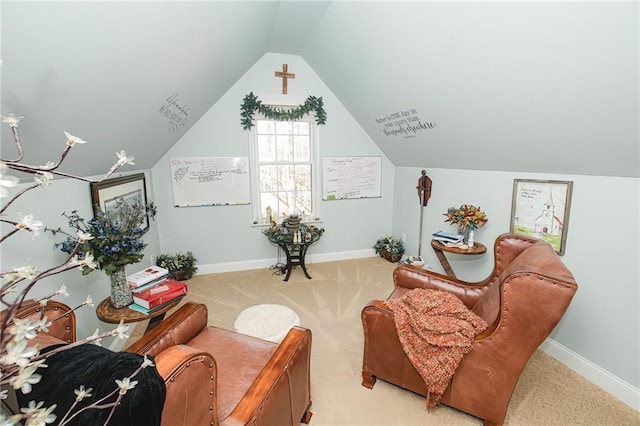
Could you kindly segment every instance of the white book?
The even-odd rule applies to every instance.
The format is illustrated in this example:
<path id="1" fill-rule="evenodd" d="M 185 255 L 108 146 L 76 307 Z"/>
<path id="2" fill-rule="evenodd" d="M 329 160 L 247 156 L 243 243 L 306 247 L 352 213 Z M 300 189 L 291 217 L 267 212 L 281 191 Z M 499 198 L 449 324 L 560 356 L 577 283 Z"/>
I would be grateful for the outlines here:
<path id="1" fill-rule="evenodd" d="M 156 281 L 164 277 L 168 276 L 169 272 L 168 270 L 159 266 L 151 266 L 140 271 L 126 277 L 131 288 L 134 289 L 149 283 L 153 281 Z"/>

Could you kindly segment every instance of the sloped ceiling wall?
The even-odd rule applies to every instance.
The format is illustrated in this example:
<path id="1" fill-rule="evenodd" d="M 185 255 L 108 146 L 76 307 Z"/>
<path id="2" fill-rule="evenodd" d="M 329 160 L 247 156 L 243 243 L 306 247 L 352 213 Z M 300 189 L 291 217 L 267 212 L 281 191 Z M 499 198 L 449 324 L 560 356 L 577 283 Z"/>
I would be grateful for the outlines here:
<path id="1" fill-rule="evenodd" d="M 80 175 L 100 174 L 116 160 L 115 151 L 123 149 L 136 157 L 136 169 L 150 168 L 218 98 L 266 52 L 295 54 L 303 57 L 396 166 L 430 167 L 639 177 L 638 2 L 269 2 L 2 2 L 2 115 L 12 112 L 25 117 L 20 127 L 28 163 L 41 164 L 58 156 L 64 144 L 64 130 L 90 141 L 92 147 L 74 149 L 67 167 Z M 14 152 L 6 125 L 2 130 L 2 156 L 11 158 Z"/>

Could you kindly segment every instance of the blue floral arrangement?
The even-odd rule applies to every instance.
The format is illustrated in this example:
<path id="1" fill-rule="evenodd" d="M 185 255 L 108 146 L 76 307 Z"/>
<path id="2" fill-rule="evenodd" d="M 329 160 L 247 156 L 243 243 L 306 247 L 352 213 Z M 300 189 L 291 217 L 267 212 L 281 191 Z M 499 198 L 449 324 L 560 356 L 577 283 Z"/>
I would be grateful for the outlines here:
<path id="1" fill-rule="evenodd" d="M 142 240 L 145 230 L 141 227 L 146 213 L 144 207 L 134 204 L 130 204 L 122 199 L 117 199 L 115 212 L 108 213 L 99 211 L 94 219 L 87 220 L 83 218 L 74 210 L 69 215 L 65 212 L 63 216 L 67 218 L 69 227 L 76 231 L 76 236 L 64 231 L 59 228 L 55 230 L 46 229 L 53 234 L 62 233 L 67 236 L 66 240 L 60 243 L 56 243 L 55 247 L 72 256 L 85 257 L 89 254 L 93 259 L 108 276 L 126 265 L 139 262 L 144 256 L 143 251 L 146 245 Z M 89 274 L 93 269 L 86 265 L 82 270 L 83 275 Z"/>

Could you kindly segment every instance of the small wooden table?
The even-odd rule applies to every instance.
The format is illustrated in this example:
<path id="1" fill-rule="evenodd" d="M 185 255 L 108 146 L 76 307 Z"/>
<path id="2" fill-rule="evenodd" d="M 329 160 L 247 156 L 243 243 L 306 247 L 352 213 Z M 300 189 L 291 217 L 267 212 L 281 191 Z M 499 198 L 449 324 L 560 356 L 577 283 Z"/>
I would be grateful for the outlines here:
<path id="1" fill-rule="evenodd" d="M 449 277 L 457 279 L 457 278 L 443 252 L 465 255 L 476 255 L 485 253 L 487 251 L 487 247 L 481 243 L 475 242 L 474 247 L 465 249 L 453 246 L 447 246 L 436 240 L 432 240 L 431 245 L 440 263 Z"/>
<path id="2" fill-rule="evenodd" d="M 149 320 L 145 333 L 146 333 L 162 322 L 167 311 L 174 307 L 180 302 L 181 298 L 159 310 L 149 314 L 145 314 L 126 307 L 116 309 L 111 304 L 109 296 L 96 307 L 96 314 L 99 319 L 104 322 L 118 324 L 122 321 L 126 323 L 138 322 L 142 321 Z"/>
<path id="3" fill-rule="evenodd" d="M 293 233 L 289 233 L 287 234 L 280 234 L 268 236 L 269 241 L 278 245 L 286 253 L 286 275 L 283 281 L 288 281 L 292 270 L 294 266 L 300 266 L 304 274 L 308 280 L 312 278 L 307 271 L 305 261 L 306 254 L 308 247 L 320 239 L 320 234 L 311 234 L 312 236 L 310 241 L 303 241 L 296 243 L 293 242 Z"/>

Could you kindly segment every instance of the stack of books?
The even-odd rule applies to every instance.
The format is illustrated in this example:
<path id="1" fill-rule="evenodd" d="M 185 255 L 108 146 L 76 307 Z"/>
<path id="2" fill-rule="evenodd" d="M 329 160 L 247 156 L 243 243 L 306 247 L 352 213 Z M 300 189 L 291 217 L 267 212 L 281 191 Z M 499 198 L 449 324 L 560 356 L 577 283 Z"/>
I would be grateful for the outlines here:
<path id="1" fill-rule="evenodd" d="M 462 243 L 464 239 L 464 235 L 460 234 L 441 231 L 432 234 L 432 239 L 442 242 L 444 244 L 457 244 Z"/>
<path id="2" fill-rule="evenodd" d="M 186 295 L 187 291 L 186 283 L 169 278 L 169 271 L 158 266 L 153 266 L 128 276 L 127 278 L 132 291 L 134 303 L 128 306 L 129 308 L 145 314 L 151 314 L 179 300 Z"/>

